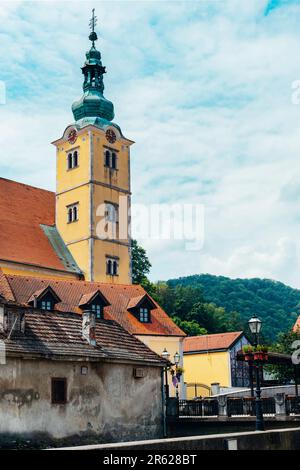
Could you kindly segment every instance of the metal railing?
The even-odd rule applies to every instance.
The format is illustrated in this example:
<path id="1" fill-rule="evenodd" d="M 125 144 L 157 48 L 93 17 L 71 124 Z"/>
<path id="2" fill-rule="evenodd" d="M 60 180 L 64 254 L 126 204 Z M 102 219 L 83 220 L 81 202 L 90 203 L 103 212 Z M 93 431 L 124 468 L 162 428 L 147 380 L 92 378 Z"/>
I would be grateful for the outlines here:
<path id="1" fill-rule="evenodd" d="M 209 398 L 203 398 L 205 399 L 189 400 L 179 400 L 179 416 L 196 416 L 200 417 L 219 416 L 219 403 L 217 399 Z M 230 417 L 235 416 L 256 416 L 256 409 L 255 398 L 228 398 L 226 405 L 226 416 Z M 272 396 L 267 398 L 262 398 L 262 407 L 264 415 L 276 415 L 276 409 L 275 400 Z M 296 405 L 292 399 L 289 403 L 290 413 L 295 413 L 295 409 L 300 410 L 300 401 Z"/>
<path id="2" fill-rule="evenodd" d="M 211 416 L 219 416 L 219 407 L 217 399 L 203 399 L 195 400 L 179 400 L 179 416 L 198 416 L 202 417 Z"/>
<path id="3" fill-rule="evenodd" d="M 287 395 L 285 405 L 286 403 L 286 414 L 289 415 L 300 415 L 300 397 L 294 396 L 288 396 Z"/>

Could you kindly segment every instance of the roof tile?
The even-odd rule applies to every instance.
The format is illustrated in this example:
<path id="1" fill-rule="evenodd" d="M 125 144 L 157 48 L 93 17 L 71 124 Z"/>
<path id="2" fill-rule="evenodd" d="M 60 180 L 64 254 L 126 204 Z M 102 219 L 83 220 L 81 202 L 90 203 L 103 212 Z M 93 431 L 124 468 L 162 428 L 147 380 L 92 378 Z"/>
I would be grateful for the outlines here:
<path id="1" fill-rule="evenodd" d="M 225 350 L 229 349 L 232 345 L 244 332 L 240 331 L 238 332 L 234 332 L 215 334 L 198 336 L 186 337 L 183 342 L 183 353 L 194 352 L 200 352 L 214 350 Z"/>

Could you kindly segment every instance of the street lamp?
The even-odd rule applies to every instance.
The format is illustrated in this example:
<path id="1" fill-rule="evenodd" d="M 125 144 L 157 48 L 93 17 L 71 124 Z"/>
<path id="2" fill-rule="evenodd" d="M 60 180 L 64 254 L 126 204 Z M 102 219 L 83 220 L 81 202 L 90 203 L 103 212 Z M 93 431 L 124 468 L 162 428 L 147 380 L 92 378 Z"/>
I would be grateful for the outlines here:
<path id="1" fill-rule="evenodd" d="M 164 369 L 165 375 L 165 394 L 167 400 L 169 397 L 169 393 L 168 376 L 168 369 L 167 364 Z M 166 348 L 165 347 L 161 355 L 163 359 L 165 359 L 168 363 L 170 358 L 170 353 L 168 352 Z"/>
<path id="2" fill-rule="evenodd" d="M 178 352 L 176 352 L 174 356 L 174 360 L 176 372 L 177 374 L 177 370 L 180 360 L 180 356 Z M 176 386 L 176 397 L 178 400 L 179 396 L 178 383 L 178 379 L 176 376 L 177 381 Z"/>
<path id="3" fill-rule="evenodd" d="M 180 356 L 178 352 L 176 352 L 174 356 L 174 362 L 177 368 L 178 364 L 179 366 Z"/>
<path id="4" fill-rule="evenodd" d="M 256 401 L 255 399 L 256 406 L 256 431 L 262 431 L 265 429 L 264 422 L 263 414 L 261 397 L 260 378 L 260 366 L 258 362 L 255 366 L 256 372 Z M 262 321 L 255 315 L 248 321 L 249 328 L 254 338 L 254 346 L 258 345 L 259 334 L 261 330 L 262 325 Z"/>
<path id="5" fill-rule="evenodd" d="M 262 326 L 262 322 L 255 314 L 248 322 L 249 328 L 252 334 L 254 335 L 256 343 L 255 345 L 257 346 L 258 342 L 258 336 L 260 332 Z"/>

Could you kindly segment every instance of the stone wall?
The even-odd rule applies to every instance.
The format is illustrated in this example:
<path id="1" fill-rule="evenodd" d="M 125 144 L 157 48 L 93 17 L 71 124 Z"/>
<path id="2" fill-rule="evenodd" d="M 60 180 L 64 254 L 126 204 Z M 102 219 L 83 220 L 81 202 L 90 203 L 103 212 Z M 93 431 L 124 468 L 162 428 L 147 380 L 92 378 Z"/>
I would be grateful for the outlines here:
<path id="1" fill-rule="evenodd" d="M 42 433 L 58 440 L 71 436 L 89 436 L 96 437 L 98 442 L 106 442 L 145 438 L 161 438 L 163 425 L 162 412 L 161 374 L 160 367 L 144 367 L 146 377 L 134 378 L 133 372 L 134 366 L 126 364 L 69 362 L 40 360 L 7 359 L 7 364 L 0 366 L 0 436 L 14 435 L 27 436 Z M 67 403 L 63 405 L 51 404 L 51 381 L 52 377 L 67 378 Z M 82 375 L 81 366 L 87 366 L 88 370 L 86 375 Z"/>

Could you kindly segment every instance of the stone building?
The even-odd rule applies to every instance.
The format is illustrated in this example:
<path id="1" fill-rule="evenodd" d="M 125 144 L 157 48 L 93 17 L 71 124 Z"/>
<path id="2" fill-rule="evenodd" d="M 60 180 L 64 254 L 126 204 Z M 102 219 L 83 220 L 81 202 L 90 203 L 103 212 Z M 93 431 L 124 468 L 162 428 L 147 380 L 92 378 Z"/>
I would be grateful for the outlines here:
<path id="1" fill-rule="evenodd" d="M 113 320 L 98 319 L 95 312 L 84 310 L 82 315 L 68 312 L 49 312 L 35 308 L 22 308 L 14 302 L 6 302 L 0 298 L 0 341 L 1 349 L 0 372 L 0 437 L 18 436 L 23 438 L 68 439 L 73 443 L 75 437 L 80 438 L 80 442 L 104 442 L 159 437 L 163 435 L 162 377 L 163 363 L 162 359 Z"/>

